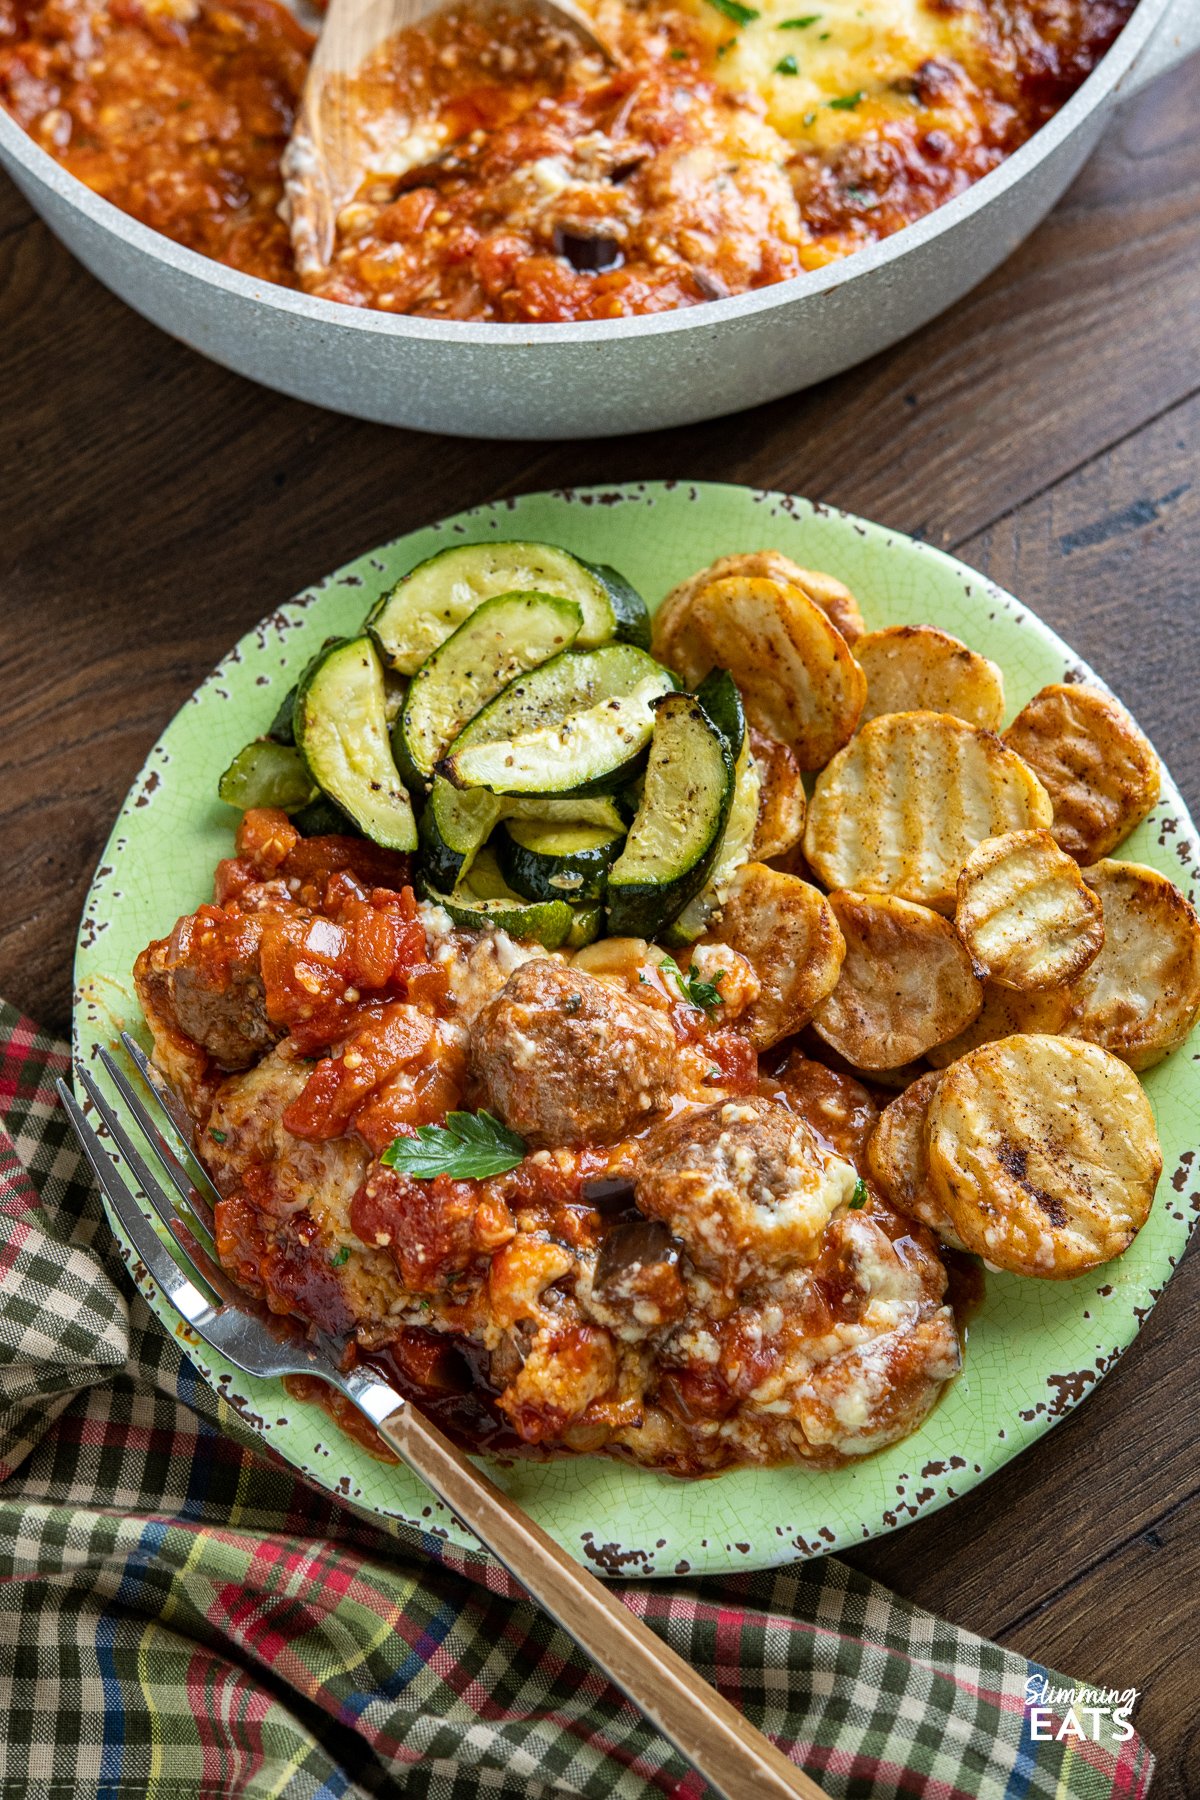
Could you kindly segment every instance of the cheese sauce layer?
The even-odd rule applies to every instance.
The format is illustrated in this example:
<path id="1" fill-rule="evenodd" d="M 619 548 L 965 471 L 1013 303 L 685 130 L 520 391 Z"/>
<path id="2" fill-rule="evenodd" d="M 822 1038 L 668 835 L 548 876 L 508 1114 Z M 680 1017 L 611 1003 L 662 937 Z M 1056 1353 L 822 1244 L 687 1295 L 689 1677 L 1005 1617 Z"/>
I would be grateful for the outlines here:
<path id="1" fill-rule="evenodd" d="M 298 275 L 283 216 L 280 167 L 311 49 L 309 37 L 276 0 L 0 0 L 0 101 L 39 143 L 96 192 L 170 237 L 245 272 L 356 305 L 436 317 L 514 322 L 603 318 L 670 309 L 753 289 L 815 269 L 919 218 L 993 168 L 1044 123 L 1086 77 L 1130 16 L 1133 0 L 740 0 L 596 1 L 591 12 L 623 57 L 619 69 L 524 14 L 445 12 L 380 55 L 355 83 L 357 106 L 377 149 L 360 190 L 341 211 L 332 266 Z"/>

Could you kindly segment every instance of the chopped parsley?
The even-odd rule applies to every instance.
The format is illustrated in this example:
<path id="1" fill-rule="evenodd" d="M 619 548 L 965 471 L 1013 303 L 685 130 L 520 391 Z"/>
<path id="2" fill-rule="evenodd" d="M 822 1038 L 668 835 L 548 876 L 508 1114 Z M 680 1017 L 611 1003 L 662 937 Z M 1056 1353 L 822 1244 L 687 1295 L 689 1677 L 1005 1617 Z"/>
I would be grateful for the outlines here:
<path id="1" fill-rule="evenodd" d="M 350 1254 L 350 1248 L 347 1244 L 343 1244 L 330 1256 L 329 1261 L 332 1267 L 337 1268 L 342 1266 L 348 1261 Z"/>
<path id="2" fill-rule="evenodd" d="M 865 1180 L 860 1177 L 856 1182 L 851 1199 L 848 1204 L 848 1210 L 860 1210 L 865 1206 L 868 1198 L 868 1189 Z"/>
<path id="3" fill-rule="evenodd" d="M 864 90 L 858 90 L 853 93 L 836 97 L 827 102 L 828 107 L 833 110 L 846 111 L 855 109 L 864 97 Z"/>
<path id="4" fill-rule="evenodd" d="M 775 74 L 787 76 L 796 76 L 799 71 L 796 57 L 789 54 L 780 59 L 775 66 Z"/>
<path id="5" fill-rule="evenodd" d="M 380 1158 L 386 1168 L 424 1180 L 444 1174 L 457 1179 L 480 1179 L 509 1171 L 521 1162 L 525 1153 L 524 1141 L 489 1112 L 449 1111 L 444 1125 L 418 1126 L 416 1137 L 398 1136 Z"/>
<path id="6" fill-rule="evenodd" d="M 738 40 L 731 38 L 720 44 L 717 48 L 716 55 L 718 59 L 723 59 L 729 51 L 736 48 Z"/>
<path id="7" fill-rule="evenodd" d="M 723 1002 L 718 985 L 727 972 L 722 969 L 715 971 L 712 981 L 707 981 L 696 975 L 684 974 L 674 960 L 668 957 L 658 967 L 665 973 L 673 976 L 683 998 L 698 1009 L 710 1013 Z"/>
<path id="8" fill-rule="evenodd" d="M 811 14 L 783 21 L 778 28 L 785 30 L 799 30 L 809 28 L 821 18 L 821 14 Z"/>
<path id="9" fill-rule="evenodd" d="M 687 59 L 687 50 L 680 48 L 673 48 L 670 52 L 670 59 L 677 61 L 682 61 Z"/>
<path id="10" fill-rule="evenodd" d="M 760 14 L 758 9 L 742 4 L 740 0 L 708 0 L 708 4 L 727 18 L 740 26 L 744 26 L 759 18 Z"/>
<path id="11" fill-rule="evenodd" d="M 209 1137 L 219 1144 L 224 1144 L 227 1140 L 227 1133 L 218 1129 L 210 1127 L 208 1133 Z"/>

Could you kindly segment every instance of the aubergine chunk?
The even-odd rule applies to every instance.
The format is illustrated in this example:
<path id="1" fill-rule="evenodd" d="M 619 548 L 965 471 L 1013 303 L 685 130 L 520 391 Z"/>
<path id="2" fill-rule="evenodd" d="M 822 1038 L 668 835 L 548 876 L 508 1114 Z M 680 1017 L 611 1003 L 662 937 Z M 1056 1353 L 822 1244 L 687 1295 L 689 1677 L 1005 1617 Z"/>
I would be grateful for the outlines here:
<path id="1" fill-rule="evenodd" d="M 254 915 L 242 915 L 212 907 L 180 919 L 169 937 L 151 944 L 138 959 L 135 975 L 146 1016 L 158 1019 L 204 1050 L 219 1068 L 230 1073 L 247 1068 L 275 1043 L 280 1033 L 268 1020 L 260 960 L 263 921 Z"/>
<path id="2" fill-rule="evenodd" d="M 663 1109 L 674 1093 L 677 1045 L 669 1023 L 649 1007 L 627 997 L 614 985 L 547 958 L 523 964 L 477 1016 L 471 1029 L 471 1063 L 486 1105 L 529 1142 L 548 1146 L 616 1141 Z"/>

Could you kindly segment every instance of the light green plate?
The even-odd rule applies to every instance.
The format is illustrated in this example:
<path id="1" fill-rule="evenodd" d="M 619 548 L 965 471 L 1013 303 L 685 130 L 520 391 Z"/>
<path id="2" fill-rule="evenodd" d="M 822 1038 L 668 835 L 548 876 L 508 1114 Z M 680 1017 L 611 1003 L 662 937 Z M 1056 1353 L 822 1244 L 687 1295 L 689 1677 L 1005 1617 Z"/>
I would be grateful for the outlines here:
<path id="1" fill-rule="evenodd" d="M 724 553 L 772 547 L 843 579 L 857 595 L 870 626 L 927 620 L 957 635 L 1002 665 L 1013 712 L 1044 683 L 1090 672 L 1021 604 L 945 554 L 867 522 L 787 496 L 718 485 L 639 484 L 532 496 L 476 509 L 367 554 L 273 613 L 238 645 L 183 708 L 155 746 L 119 818 L 87 901 L 77 956 L 76 1056 L 93 1065 L 95 1048 L 125 1027 L 141 1028 L 129 971 L 139 949 L 210 895 L 213 865 L 230 850 L 234 815 L 214 798 L 217 778 L 242 743 L 267 727 L 279 696 L 326 634 L 354 632 L 377 594 L 415 563 L 448 544 L 516 537 L 547 540 L 620 568 L 654 604 L 679 580 Z M 964 1493 L 1041 1435 L 1091 1390 L 1130 1344 L 1183 1252 L 1200 1199 L 1192 1161 L 1200 1138 L 1200 1070 L 1190 1045 L 1145 1076 L 1164 1144 L 1165 1170 L 1151 1219 L 1126 1255 L 1094 1276 L 1063 1284 L 989 1275 L 985 1304 L 970 1326 L 965 1369 L 919 1432 L 896 1447 L 833 1474 L 793 1468 L 735 1472 L 691 1484 L 598 1458 L 492 1465 L 497 1479 L 568 1548 L 606 1572 L 648 1576 L 750 1569 L 847 1546 L 891 1529 Z M 278 1452 L 322 1485 L 362 1508 L 470 1543 L 414 1478 L 374 1460 L 333 1428 L 320 1408 L 291 1401 L 277 1384 L 249 1380 L 199 1346 L 192 1358 Z M 1121 849 L 1124 856 L 1152 864 L 1190 891 L 1197 867 L 1196 833 L 1170 780 L 1155 815 Z M 145 1279 L 143 1290 L 170 1330 L 177 1320 Z"/>

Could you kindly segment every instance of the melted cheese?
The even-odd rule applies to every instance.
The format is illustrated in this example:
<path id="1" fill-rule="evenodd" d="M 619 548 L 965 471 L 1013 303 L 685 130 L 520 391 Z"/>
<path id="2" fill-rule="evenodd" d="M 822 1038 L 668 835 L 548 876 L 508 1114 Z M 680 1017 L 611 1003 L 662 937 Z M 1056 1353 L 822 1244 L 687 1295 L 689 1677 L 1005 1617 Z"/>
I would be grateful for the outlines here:
<path id="1" fill-rule="evenodd" d="M 707 0 L 692 0 L 693 8 L 718 47 L 716 78 L 736 91 L 761 94 L 770 124 L 784 136 L 826 149 L 861 133 L 864 124 L 912 113 L 911 82 L 916 71 L 930 59 L 969 61 L 979 28 L 973 11 L 939 15 L 921 0 L 795 0 L 757 0 L 759 17 L 743 26 L 727 19 Z M 779 64 L 794 57 L 796 74 L 780 72 Z M 786 28 L 788 20 L 812 20 L 802 27 Z"/>

